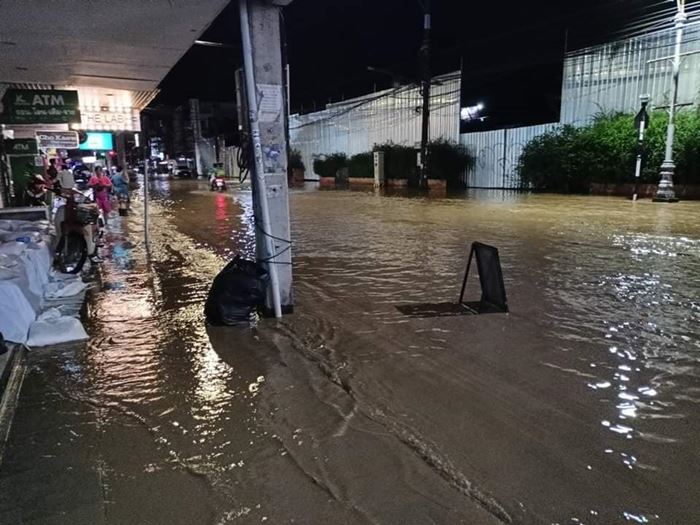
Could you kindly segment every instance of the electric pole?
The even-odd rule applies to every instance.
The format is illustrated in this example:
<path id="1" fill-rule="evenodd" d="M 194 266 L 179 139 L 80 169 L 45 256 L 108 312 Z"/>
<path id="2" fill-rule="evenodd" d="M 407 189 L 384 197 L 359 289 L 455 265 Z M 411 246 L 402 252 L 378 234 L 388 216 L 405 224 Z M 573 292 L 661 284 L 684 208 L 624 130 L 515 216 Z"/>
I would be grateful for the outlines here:
<path id="1" fill-rule="evenodd" d="M 286 131 L 287 103 L 281 52 L 281 41 L 280 8 L 291 0 L 239 0 L 239 6 L 244 63 L 245 94 L 254 163 L 251 167 L 254 194 L 253 203 L 256 231 L 256 252 L 258 261 L 266 266 L 271 278 L 265 307 L 278 318 L 293 309 L 291 247 L 288 194 L 288 165 Z"/>
<path id="2" fill-rule="evenodd" d="M 423 34 L 423 39 L 419 54 L 420 58 L 421 82 L 422 106 L 421 148 L 420 153 L 420 164 L 419 189 L 428 189 L 429 159 L 428 148 L 429 134 L 430 100 L 431 73 L 430 64 L 430 40 L 431 18 L 431 0 L 423 0 L 424 13 Z"/>
<path id="3" fill-rule="evenodd" d="M 673 75 L 672 96 L 670 105 L 665 150 L 665 155 L 660 172 L 661 179 L 658 185 L 657 191 L 652 200 L 655 202 L 678 202 L 673 187 L 673 176 L 675 172 L 675 164 L 673 158 L 673 149 L 675 130 L 675 120 L 678 90 L 681 55 L 681 49 L 683 34 L 683 26 L 687 19 L 684 9 L 685 0 L 677 0 L 677 6 L 678 10 L 674 18 L 676 33 L 675 47 L 672 65 L 673 69 Z"/>

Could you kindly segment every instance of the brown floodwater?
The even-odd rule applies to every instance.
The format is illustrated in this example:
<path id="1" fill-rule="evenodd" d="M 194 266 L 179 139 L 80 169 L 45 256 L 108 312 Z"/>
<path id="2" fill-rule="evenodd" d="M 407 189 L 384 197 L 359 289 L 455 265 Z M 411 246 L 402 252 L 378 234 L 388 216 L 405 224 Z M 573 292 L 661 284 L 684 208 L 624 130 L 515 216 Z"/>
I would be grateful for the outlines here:
<path id="1" fill-rule="evenodd" d="M 33 351 L 0 475 L 0 523 L 445 523 L 696 523 L 700 514 L 700 265 L 700 203 L 657 204 L 619 199 L 477 191 L 458 198 L 434 199 L 379 195 L 372 192 L 296 190 L 291 194 L 296 312 L 280 321 L 264 319 L 249 329 L 206 328 L 201 312 L 211 280 L 232 254 L 253 255 L 254 230 L 250 191 L 210 194 L 204 182 L 152 182 L 151 248 L 144 250 L 140 209 L 126 220 L 113 219 L 87 314 L 88 345 Z M 511 314 L 410 317 L 396 307 L 457 300 L 470 243 L 476 240 L 499 247 Z M 476 280 L 468 288 L 468 298 L 478 298 Z"/>

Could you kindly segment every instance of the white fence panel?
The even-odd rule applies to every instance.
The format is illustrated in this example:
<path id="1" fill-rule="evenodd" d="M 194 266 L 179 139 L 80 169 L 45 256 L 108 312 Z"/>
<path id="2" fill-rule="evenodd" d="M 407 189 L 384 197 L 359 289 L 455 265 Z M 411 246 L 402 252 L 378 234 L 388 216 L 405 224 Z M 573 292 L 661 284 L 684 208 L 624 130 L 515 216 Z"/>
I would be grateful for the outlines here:
<path id="1" fill-rule="evenodd" d="M 520 156 L 525 145 L 534 138 L 557 127 L 556 123 L 463 134 L 460 137 L 460 143 L 465 146 L 475 158 L 475 166 L 467 171 L 465 181 L 468 187 L 481 188 L 520 188 L 520 181 L 517 172 L 517 167 Z"/>
<path id="2" fill-rule="evenodd" d="M 290 140 L 292 148 L 299 150 L 307 171 L 307 177 L 313 175 L 313 158 L 334 153 L 344 153 L 349 156 L 359 153 L 371 151 L 374 145 L 390 141 L 400 145 L 418 146 L 420 142 L 422 98 L 417 87 L 405 86 L 399 88 L 386 90 L 339 103 L 329 104 L 324 110 L 304 115 L 291 115 L 290 120 Z M 459 116 L 461 81 L 459 72 L 434 78 L 436 82 L 431 89 L 430 139 L 443 138 L 457 143 L 459 139 Z"/>
<path id="3" fill-rule="evenodd" d="M 564 64 L 560 119 L 563 124 L 586 125 L 596 113 L 616 111 L 636 112 L 640 107 L 639 95 L 650 94 L 652 106 L 663 106 L 669 104 L 672 84 L 672 68 L 670 60 L 657 60 L 672 56 L 674 51 L 675 33 L 673 27 L 624 40 L 617 41 L 572 52 L 566 56 Z M 679 80 L 679 104 L 696 104 L 700 85 L 700 28 L 697 22 L 687 26 L 684 34 L 682 52 L 692 54 L 683 55 Z"/>

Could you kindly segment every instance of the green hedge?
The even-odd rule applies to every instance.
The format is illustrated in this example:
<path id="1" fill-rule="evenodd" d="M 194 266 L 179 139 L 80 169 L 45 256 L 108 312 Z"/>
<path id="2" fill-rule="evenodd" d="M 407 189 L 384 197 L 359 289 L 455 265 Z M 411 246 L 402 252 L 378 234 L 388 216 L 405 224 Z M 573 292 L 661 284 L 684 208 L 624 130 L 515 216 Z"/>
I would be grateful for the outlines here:
<path id="1" fill-rule="evenodd" d="M 305 166 L 303 162 L 301 152 L 296 149 L 292 149 L 289 154 L 289 169 L 294 169 L 305 170 Z"/>
<path id="2" fill-rule="evenodd" d="M 348 165 L 350 174 L 350 177 L 361 178 L 374 178 L 373 156 L 373 152 L 365 152 L 363 153 L 357 154 L 350 157 Z"/>
<path id="3" fill-rule="evenodd" d="M 580 128 L 565 125 L 535 138 L 526 145 L 519 160 L 518 170 L 522 186 L 537 190 L 573 193 L 587 193 L 591 183 L 622 183 L 634 181 L 637 136 L 633 115 L 620 113 L 597 115 L 590 125 Z M 700 116 L 697 111 L 684 111 L 677 114 L 674 153 L 676 165 L 675 184 L 700 184 Z M 645 137 L 645 158 L 640 182 L 658 183 L 660 166 L 663 159 L 668 117 L 665 111 L 655 111 L 650 116 L 650 124 Z"/>
<path id="4" fill-rule="evenodd" d="M 373 151 L 384 151 L 384 163 L 385 177 L 388 179 L 405 179 L 412 180 L 416 175 L 417 154 L 415 148 L 407 146 L 395 144 L 391 142 L 375 145 Z"/>
<path id="5" fill-rule="evenodd" d="M 442 139 L 438 139 L 429 143 L 429 151 L 431 166 L 429 178 L 446 180 L 449 186 L 456 188 L 463 186 L 462 173 L 468 168 L 473 166 L 474 160 L 465 147 Z M 414 186 L 417 182 L 418 170 L 417 165 L 417 148 L 399 145 L 389 142 L 375 146 L 374 151 L 385 151 L 385 174 L 388 179 L 408 179 Z M 350 177 L 373 177 L 373 152 L 366 152 L 351 157 L 349 161 Z"/>
<path id="6" fill-rule="evenodd" d="M 430 169 L 429 178 L 446 180 L 448 187 L 453 188 L 461 188 L 465 186 L 462 180 L 462 174 L 466 169 L 474 166 L 475 160 L 463 145 L 453 143 L 442 139 L 429 142 Z"/>
<path id="7" fill-rule="evenodd" d="M 338 170 L 348 165 L 348 161 L 347 156 L 343 153 L 335 153 L 330 155 L 326 155 L 325 158 L 318 158 L 313 161 L 313 171 L 321 177 L 335 177 Z"/>

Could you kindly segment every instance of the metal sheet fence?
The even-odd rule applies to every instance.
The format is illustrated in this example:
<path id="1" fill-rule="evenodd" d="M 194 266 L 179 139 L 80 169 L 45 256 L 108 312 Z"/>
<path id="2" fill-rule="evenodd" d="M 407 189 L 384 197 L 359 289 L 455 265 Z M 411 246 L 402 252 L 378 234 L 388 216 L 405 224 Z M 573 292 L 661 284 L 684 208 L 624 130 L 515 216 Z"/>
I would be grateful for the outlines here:
<path id="1" fill-rule="evenodd" d="M 325 110 L 303 115 L 291 115 L 290 120 L 290 142 L 292 147 L 300 151 L 309 178 L 313 176 L 313 160 L 320 156 L 340 152 L 349 156 L 359 153 L 371 151 L 374 145 L 390 141 L 400 145 L 418 146 L 420 142 L 421 126 L 421 116 L 420 109 L 422 101 L 418 87 L 406 86 L 379 92 L 338 103 L 329 104 Z M 459 118 L 461 79 L 458 72 L 434 78 L 436 82 L 431 89 L 430 139 L 442 138 L 455 142 L 459 141 Z"/>
<path id="2" fill-rule="evenodd" d="M 539 125 L 464 134 L 460 135 L 460 143 L 465 146 L 476 159 L 475 166 L 465 173 L 465 181 L 468 187 L 483 188 L 507 188 L 514 189 L 520 187 L 520 181 L 517 172 L 517 165 L 524 146 L 533 138 L 557 127 L 557 122 Z"/>
<path id="3" fill-rule="evenodd" d="M 562 123 L 581 125 L 588 123 L 596 113 L 616 111 L 633 112 L 639 109 L 639 95 L 650 94 L 652 106 L 667 106 L 670 100 L 672 81 L 672 61 L 663 59 L 674 54 L 675 31 L 672 27 L 644 35 L 572 52 L 567 55 L 564 64 L 560 119 Z M 679 82 L 679 104 L 696 104 L 700 87 L 700 54 L 686 54 L 682 58 Z M 682 53 L 692 53 L 700 51 L 700 25 L 693 23 L 687 26 L 684 33 Z"/>

